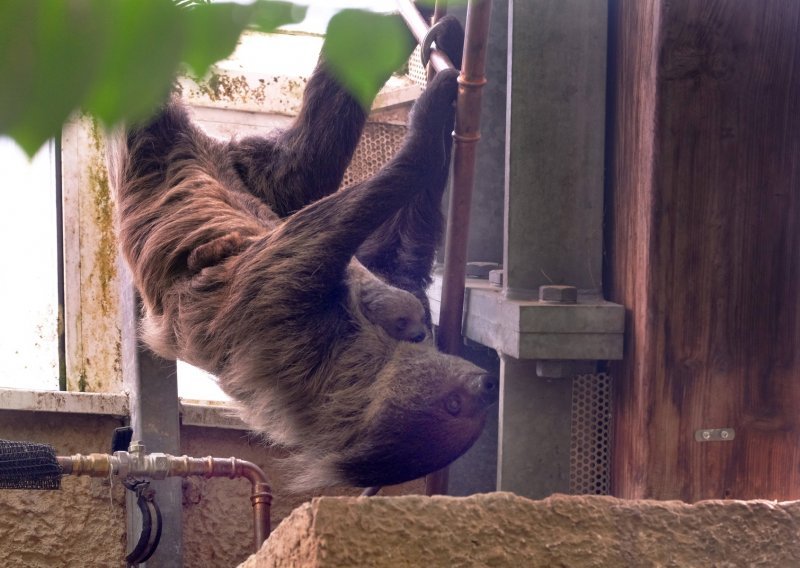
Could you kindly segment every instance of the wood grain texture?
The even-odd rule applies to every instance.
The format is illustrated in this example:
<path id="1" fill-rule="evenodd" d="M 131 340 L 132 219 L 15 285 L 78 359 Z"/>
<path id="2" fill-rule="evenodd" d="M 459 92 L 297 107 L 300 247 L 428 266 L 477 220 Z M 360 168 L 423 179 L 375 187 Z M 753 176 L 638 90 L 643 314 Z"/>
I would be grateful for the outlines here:
<path id="1" fill-rule="evenodd" d="M 611 299 L 629 308 L 625 358 L 612 372 L 618 377 L 613 492 L 620 497 L 697 500 L 711 498 L 800 499 L 800 198 L 800 3 L 782 0 L 618 0 L 613 13 L 611 154 L 609 164 L 606 288 Z M 697 428 L 735 428 L 734 442 L 698 443 L 693 438 Z"/>

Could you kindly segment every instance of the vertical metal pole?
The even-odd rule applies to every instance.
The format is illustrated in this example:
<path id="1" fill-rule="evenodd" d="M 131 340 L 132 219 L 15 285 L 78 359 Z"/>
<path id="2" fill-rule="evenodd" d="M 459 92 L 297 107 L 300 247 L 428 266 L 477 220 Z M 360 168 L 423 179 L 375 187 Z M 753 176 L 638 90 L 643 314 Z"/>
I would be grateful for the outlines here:
<path id="1" fill-rule="evenodd" d="M 440 317 L 438 335 L 438 346 L 444 352 L 456 355 L 460 353 L 462 342 L 462 322 L 470 209 L 474 180 L 474 168 L 477 143 L 480 138 L 480 113 L 483 87 L 486 82 L 485 65 L 491 5 L 491 0 L 470 0 L 468 4 L 465 34 L 465 46 L 461 73 L 458 79 L 459 86 L 456 110 L 453 156 L 453 179 L 446 234 Z M 448 471 L 444 469 L 427 476 L 426 491 L 427 495 L 447 493 Z"/>
<path id="2" fill-rule="evenodd" d="M 129 394 L 130 420 L 135 440 L 142 440 L 148 452 L 161 452 L 180 456 L 180 425 L 175 362 L 158 358 L 142 345 L 138 337 L 139 303 L 128 268 L 120 258 L 119 263 L 121 292 L 123 380 L 125 387 Z M 146 562 L 147 568 L 181 568 L 183 564 L 182 549 L 182 491 L 180 477 L 152 481 L 151 485 L 156 491 L 156 499 L 162 515 L 163 529 L 161 540 L 156 552 Z M 129 542 L 136 542 L 141 521 L 130 490 L 126 501 Z"/>

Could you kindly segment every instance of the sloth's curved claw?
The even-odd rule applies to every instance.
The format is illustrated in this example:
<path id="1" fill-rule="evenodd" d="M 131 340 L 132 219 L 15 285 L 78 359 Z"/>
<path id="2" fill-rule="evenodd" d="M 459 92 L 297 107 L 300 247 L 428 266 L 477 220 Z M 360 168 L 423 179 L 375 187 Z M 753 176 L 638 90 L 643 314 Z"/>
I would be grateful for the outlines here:
<path id="1" fill-rule="evenodd" d="M 460 22 L 453 15 L 447 15 L 430 27 L 421 44 L 420 55 L 423 67 L 426 67 L 429 61 L 434 42 L 436 43 L 436 49 L 440 49 L 448 55 L 456 68 L 460 68 L 463 49 L 463 33 Z"/>

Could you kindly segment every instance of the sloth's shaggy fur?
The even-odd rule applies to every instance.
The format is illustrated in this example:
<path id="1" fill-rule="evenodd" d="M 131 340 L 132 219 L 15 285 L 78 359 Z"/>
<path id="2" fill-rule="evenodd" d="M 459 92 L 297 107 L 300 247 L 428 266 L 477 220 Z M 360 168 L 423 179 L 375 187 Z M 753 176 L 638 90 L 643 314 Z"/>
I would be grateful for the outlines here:
<path id="1" fill-rule="evenodd" d="M 302 111 L 291 129 L 271 135 L 224 142 L 211 139 L 194 126 L 178 102 L 169 103 L 150 124 L 130 130 L 114 151 L 114 175 L 119 211 L 119 242 L 144 303 L 143 335 L 148 345 L 161 356 L 182 359 L 216 375 L 222 388 L 239 403 L 244 421 L 290 451 L 295 489 L 343 483 L 362 486 L 395 483 L 431 472 L 454 460 L 472 444 L 483 426 L 486 406 L 494 399 L 497 385 L 472 363 L 438 352 L 431 341 L 429 312 L 425 293 L 441 228 L 440 201 L 448 173 L 456 73 L 441 72 L 414 106 L 405 143 L 395 157 L 369 181 L 336 192 L 365 124 L 365 112 L 334 80 L 321 62 L 307 84 Z"/>

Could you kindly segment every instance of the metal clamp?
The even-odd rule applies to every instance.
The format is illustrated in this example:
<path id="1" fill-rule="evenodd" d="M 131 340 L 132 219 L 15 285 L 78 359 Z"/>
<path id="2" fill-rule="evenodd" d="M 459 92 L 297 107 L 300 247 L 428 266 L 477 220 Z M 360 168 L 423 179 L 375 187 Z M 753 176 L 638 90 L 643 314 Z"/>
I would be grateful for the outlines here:
<path id="1" fill-rule="evenodd" d="M 136 493 L 137 497 L 137 504 L 141 513 L 142 521 L 142 527 L 136 547 L 125 557 L 128 567 L 135 566 L 149 559 L 155 551 L 159 543 L 162 529 L 162 519 L 160 511 L 155 501 L 155 491 L 150 486 L 149 481 L 130 479 L 123 481 L 126 488 Z"/>

